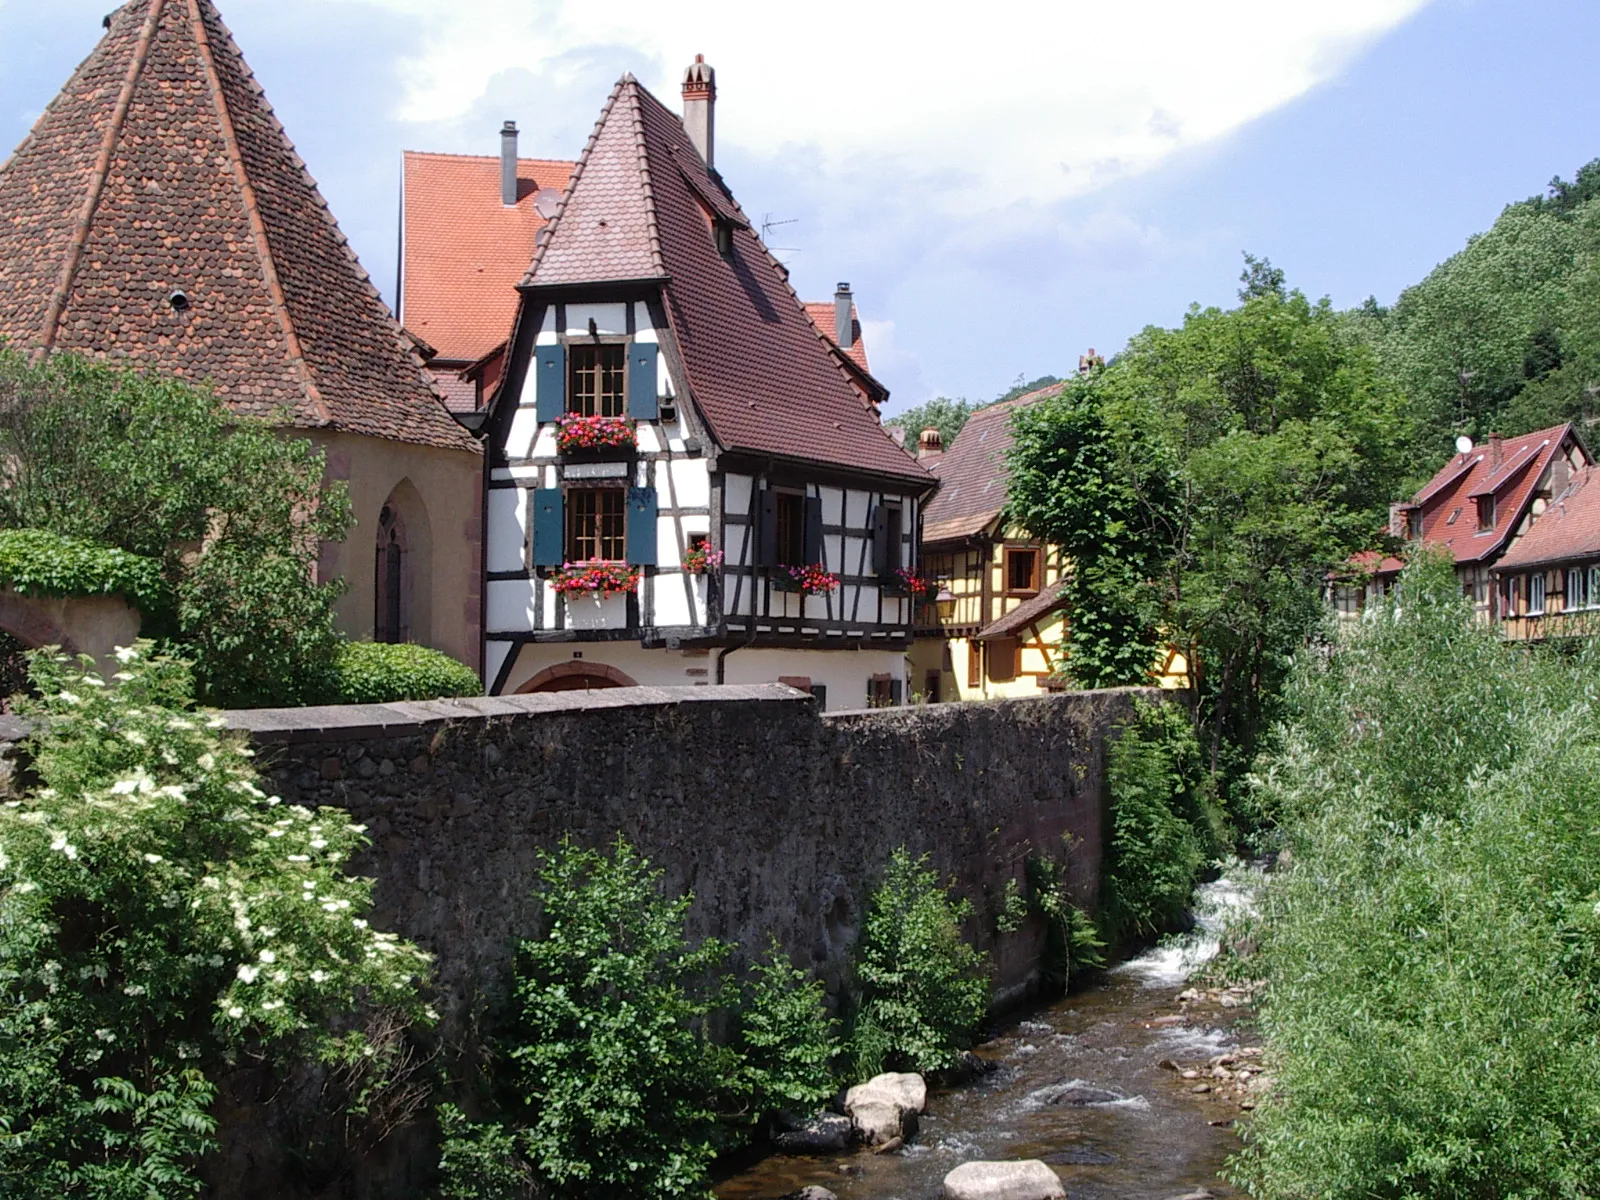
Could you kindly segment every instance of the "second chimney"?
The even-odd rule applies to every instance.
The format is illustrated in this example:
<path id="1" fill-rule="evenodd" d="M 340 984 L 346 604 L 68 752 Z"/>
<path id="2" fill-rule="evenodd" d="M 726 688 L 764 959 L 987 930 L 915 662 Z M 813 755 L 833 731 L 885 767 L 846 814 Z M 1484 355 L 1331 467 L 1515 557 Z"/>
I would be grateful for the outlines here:
<path id="1" fill-rule="evenodd" d="M 853 301 L 850 283 L 841 281 L 837 286 L 835 297 L 835 339 L 840 348 L 847 351 L 851 349 L 854 339 Z"/>
<path id="2" fill-rule="evenodd" d="M 518 198 L 518 131 L 515 121 L 506 120 L 501 129 L 501 189 L 503 205 L 510 207 L 516 205 Z"/>
<path id="3" fill-rule="evenodd" d="M 709 168 L 714 167 L 714 110 L 716 94 L 714 69 L 704 61 L 703 55 L 696 54 L 694 62 L 684 71 L 682 87 L 683 123 L 690 140 Z"/>

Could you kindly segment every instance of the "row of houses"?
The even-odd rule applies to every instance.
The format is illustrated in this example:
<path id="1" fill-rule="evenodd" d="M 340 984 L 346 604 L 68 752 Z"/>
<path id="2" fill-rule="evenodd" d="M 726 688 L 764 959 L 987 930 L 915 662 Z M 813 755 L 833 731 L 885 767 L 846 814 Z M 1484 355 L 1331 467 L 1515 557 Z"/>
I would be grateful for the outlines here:
<path id="1" fill-rule="evenodd" d="M 1509 639 L 1530 640 L 1597 631 L 1600 611 L 1600 487 L 1593 459 L 1572 424 L 1566 424 L 1508 439 L 1493 433 L 1482 446 L 1460 438 L 1455 455 L 1409 500 L 1392 506 L 1389 532 L 1394 539 L 1438 549 L 1450 555 L 1463 591 L 1481 620 L 1495 622 Z M 1370 599 L 1387 593 L 1404 564 L 1400 557 L 1374 553 L 1356 558 L 1357 575 L 1333 583 L 1334 604 L 1342 615 L 1358 613 Z"/>
<path id="2" fill-rule="evenodd" d="M 319 575 L 346 582 L 337 620 L 349 637 L 428 644 L 476 667 L 490 693 L 643 684 L 783 681 L 815 692 L 828 708 L 1013 694 L 1045 688 L 1060 666 L 1062 556 L 1003 525 L 1007 418 L 1042 392 L 978 414 L 954 445 L 906 447 L 878 416 L 889 392 L 872 374 L 852 289 L 841 283 L 830 300 L 803 301 L 716 169 L 716 73 L 698 57 L 684 73 L 678 112 L 628 75 L 615 85 L 580 156 L 571 162 L 521 158 L 513 122 L 500 129 L 500 155 L 404 155 L 397 313 L 391 312 L 356 257 L 211 0 L 130 0 L 105 18 L 98 42 L 0 172 L 0 339 L 37 357 L 65 350 L 205 384 L 238 413 L 269 419 L 325 448 L 329 475 L 348 484 L 356 525 L 346 542 L 322 547 Z"/>

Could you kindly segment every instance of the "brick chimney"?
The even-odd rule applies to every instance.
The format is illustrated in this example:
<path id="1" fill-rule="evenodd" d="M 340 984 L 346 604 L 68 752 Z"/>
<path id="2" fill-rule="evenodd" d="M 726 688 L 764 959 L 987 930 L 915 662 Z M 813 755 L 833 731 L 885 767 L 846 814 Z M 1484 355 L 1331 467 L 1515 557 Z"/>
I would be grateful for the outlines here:
<path id="1" fill-rule="evenodd" d="M 917 457 L 920 459 L 941 454 L 943 452 L 942 435 L 938 429 L 930 427 L 922 430 L 919 435 Z"/>
<path id="2" fill-rule="evenodd" d="M 704 61 L 703 55 L 697 54 L 694 62 L 684 72 L 682 85 L 683 123 L 690 140 L 709 168 L 714 167 L 714 111 L 716 92 L 714 69 Z"/>
<path id="3" fill-rule="evenodd" d="M 840 348 L 847 351 L 853 346 L 854 338 L 853 297 L 850 284 L 846 282 L 838 282 L 835 296 L 835 323 L 836 341 Z"/>
<path id="4" fill-rule="evenodd" d="M 1488 441 L 1490 452 L 1490 462 L 1491 470 L 1497 469 L 1502 460 L 1503 452 L 1503 434 L 1496 432 L 1491 432 L 1488 436 Z"/>
<path id="5" fill-rule="evenodd" d="M 515 121 L 506 120 L 501 129 L 501 192 L 503 205 L 510 207 L 517 203 L 518 195 L 518 131 Z"/>

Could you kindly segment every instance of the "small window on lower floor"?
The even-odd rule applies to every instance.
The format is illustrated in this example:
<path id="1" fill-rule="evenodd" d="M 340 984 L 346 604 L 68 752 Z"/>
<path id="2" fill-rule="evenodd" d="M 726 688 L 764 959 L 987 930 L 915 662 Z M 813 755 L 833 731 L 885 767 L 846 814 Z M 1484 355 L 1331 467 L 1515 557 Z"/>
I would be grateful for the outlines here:
<path id="1" fill-rule="evenodd" d="M 982 673 L 982 643 L 970 639 L 967 643 L 967 686 L 971 689 L 981 688 L 983 682 Z"/>
<path id="2" fill-rule="evenodd" d="M 1037 592 L 1039 588 L 1038 571 L 1038 552 L 1033 549 L 1007 548 L 1005 552 L 1005 570 L 1007 591 L 1013 593 L 1028 593 Z"/>
<path id="3" fill-rule="evenodd" d="M 1543 573 L 1539 572 L 1531 576 L 1529 580 L 1530 587 L 1529 594 L 1528 615 L 1542 615 L 1545 610 L 1545 601 L 1546 581 Z"/>
<path id="4" fill-rule="evenodd" d="M 923 697 L 926 703 L 939 703 L 941 699 L 942 672 L 937 669 L 926 671 L 924 680 Z"/>
<path id="5" fill-rule="evenodd" d="M 1587 606 L 1586 586 L 1587 576 L 1583 568 L 1571 567 L 1565 571 L 1565 590 L 1563 611 L 1573 611 Z"/>
<path id="6" fill-rule="evenodd" d="M 888 707 L 897 703 L 897 682 L 887 675 L 879 675 L 871 678 L 868 683 L 867 696 L 867 707 Z"/>

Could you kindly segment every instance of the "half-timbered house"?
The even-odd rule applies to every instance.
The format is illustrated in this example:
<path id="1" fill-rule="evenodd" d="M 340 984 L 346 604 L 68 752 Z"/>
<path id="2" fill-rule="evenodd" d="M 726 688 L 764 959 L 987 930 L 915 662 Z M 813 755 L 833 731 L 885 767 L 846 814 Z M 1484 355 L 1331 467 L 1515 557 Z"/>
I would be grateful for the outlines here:
<path id="1" fill-rule="evenodd" d="M 1575 474 L 1592 461 L 1571 423 L 1507 439 L 1492 433 L 1485 444 L 1474 446 L 1464 438 L 1457 452 L 1411 500 L 1391 506 L 1389 534 L 1395 539 L 1434 547 L 1451 555 L 1464 595 L 1472 601 L 1477 618 L 1486 620 L 1504 615 L 1503 597 L 1493 584 L 1493 569 L 1539 523 L 1554 497 L 1565 493 Z M 1368 601 L 1387 592 L 1405 564 L 1399 556 L 1370 553 L 1358 556 L 1329 582 L 1335 609 L 1343 616 L 1355 616 Z"/>
<path id="2" fill-rule="evenodd" d="M 835 341 L 817 328 L 713 166 L 712 69 L 699 60 L 684 74 L 684 117 L 672 113 L 629 75 L 615 85 L 524 279 L 503 377 L 487 408 L 486 665 L 492 693 L 619 685 L 783 681 L 811 690 L 833 709 L 904 700 L 913 611 L 910 589 L 922 503 L 936 481 L 884 431 Z"/>

